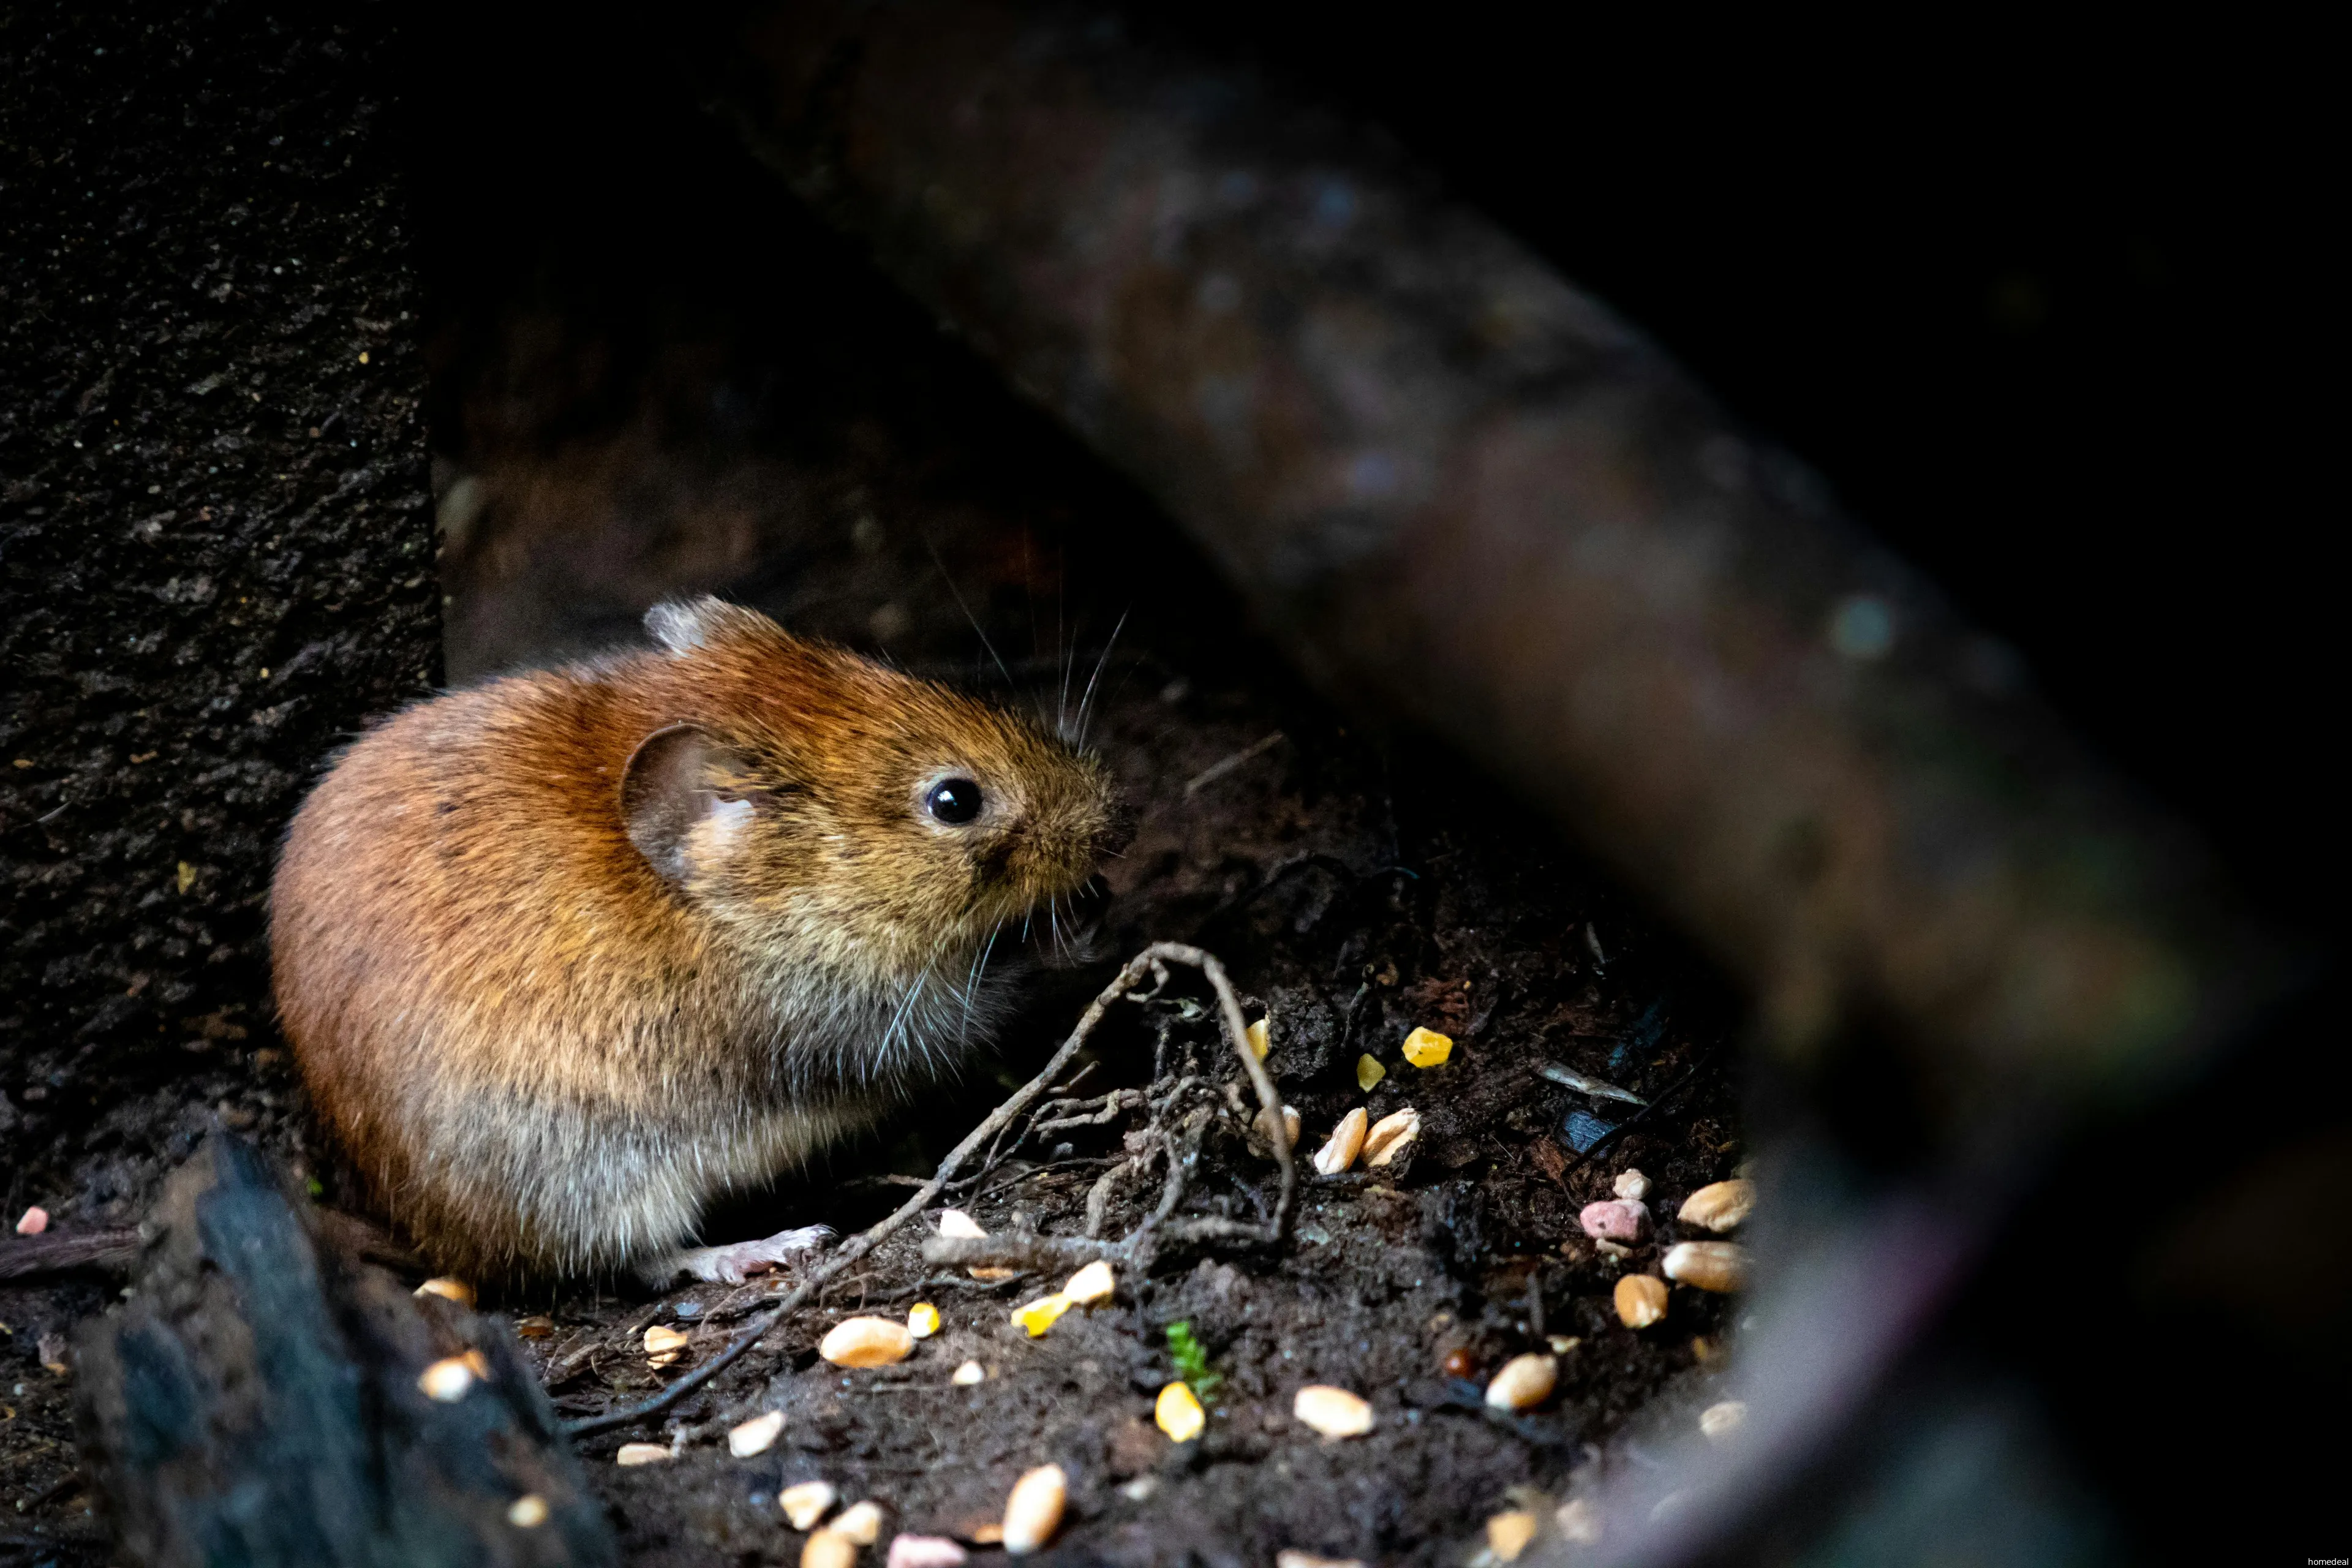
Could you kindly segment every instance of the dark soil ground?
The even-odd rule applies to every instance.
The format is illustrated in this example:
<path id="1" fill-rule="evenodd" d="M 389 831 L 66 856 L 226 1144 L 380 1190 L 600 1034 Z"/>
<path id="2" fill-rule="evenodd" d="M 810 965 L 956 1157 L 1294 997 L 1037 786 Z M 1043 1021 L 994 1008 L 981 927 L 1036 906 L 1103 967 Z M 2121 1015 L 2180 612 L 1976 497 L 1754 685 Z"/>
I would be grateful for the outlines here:
<path id="1" fill-rule="evenodd" d="M 573 139 L 571 185 L 500 187 L 495 107 L 470 174 L 440 141 L 389 130 L 390 18 L 379 6 L 296 21 L 234 5 L 198 14 L 10 12 L 0 43 L 7 208 L 0 401 L 9 689 L 0 809 L 10 888 L 0 984 L 0 1188 L 9 1217 L 38 1202 L 64 1231 L 129 1223 L 214 1121 L 249 1131 L 342 1206 L 365 1201 L 310 1123 L 268 1016 L 261 903 L 276 833 L 341 738 L 438 675 L 425 490 L 429 426 L 452 680 L 625 639 L 655 597 L 710 588 L 923 671 L 1048 708 L 1096 683 L 1091 730 L 1139 816 L 1092 963 L 1040 973 L 998 1056 L 824 1171 L 710 1218 L 714 1241 L 805 1222 L 866 1226 L 1047 1054 L 1120 958 L 1154 939 L 1207 946 L 1272 1026 L 1271 1067 L 1312 1148 L 1348 1108 L 1420 1110 L 1422 1138 L 1387 1170 L 1304 1187 L 1294 1244 L 1279 1254 L 1181 1252 L 1033 1341 L 1006 1314 L 1045 1286 L 927 1270 L 911 1226 L 724 1377 L 650 1427 L 597 1437 L 587 1451 L 634 1564 L 795 1562 L 776 1493 L 812 1477 L 887 1504 L 899 1528 L 949 1532 L 994 1512 L 1020 1470 L 1054 1460 L 1072 1475 L 1071 1559 L 1264 1563 L 1281 1547 L 1391 1562 L 1452 1562 L 1518 1488 L 1561 1495 L 1632 1410 L 1662 1396 L 1698 1404 L 1733 1322 L 1727 1301 L 1678 1289 L 1667 1321 L 1638 1336 L 1616 1324 L 1608 1296 L 1621 1270 L 1655 1268 L 1655 1247 L 1610 1260 L 1580 1237 L 1575 1212 L 1638 1165 L 1660 1215 L 1742 1161 L 1722 985 L 1607 879 L 1437 746 L 1371 726 L 1296 679 L 1173 528 L 866 272 L 677 94 L 536 135 Z M 71 1469 L 70 1378 L 42 1364 L 116 1284 L 94 1276 L 0 1296 L 0 1563 L 108 1560 Z M 603 1413 L 684 1372 L 772 1289 L 758 1284 L 671 1295 L 544 1288 L 504 1299 L 567 1414 Z M 1078 1234 L 1087 1191 L 1141 1123 L 1136 1115 L 1018 1147 L 963 1204 L 990 1229 Z M 1090 1095 L 1180 1067 L 1238 1076 L 1181 980 L 1169 1000 L 1117 1009 L 1091 1048 Z M 814 1357 L 824 1327 L 859 1307 L 893 1313 L 931 1300 L 946 1326 L 901 1367 L 845 1374 Z M 1192 1325 L 1223 1380 L 1204 1437 L 1179 1448 L 1148 1425 L 1176 1321 Z M 1268 1201 L 1271 1163 L 1213 1132 L 1187 1206 L 1247 1218 Z M 1481 1407 L 1485 1374 L 1554 1337 L 1569 1340 L 1557 1398 L 1517 1419 Z M 1308 1381 L 1354 1387 L 1380 1415 L 1371 1436 L 1329 1445 L 1290 1419 L 1290 1395 Z M 1625 1112 L 1534 1076 L 1547 1059 L 1663 1100 L 1588 1162 L 1577 1149 Z M 730 1458 L 724 1428 L 770 1407 L 788 1416 L 769 1455 Z M 1416 1025 L 1453 1036 L 1452 1060 L 1423 1071 L 1397 1050 Z M 695 1335 L 684 1363 L 649 1368 L 641 1335 L 657 1322 Z M 622 1439 L 672 1443 L 671 1463 L 627 1469 L 606 1463 Z M 1108 1234 L 1132 1226 L 1148 1194 L 1130 1186 L 1110 1210 Z M 1368 1095 L 1355 1079 L 1361 1054 L 1388 1070 Z M 947 1382 L 966 1358 L 990 1373 L 972 1388 Z"/>

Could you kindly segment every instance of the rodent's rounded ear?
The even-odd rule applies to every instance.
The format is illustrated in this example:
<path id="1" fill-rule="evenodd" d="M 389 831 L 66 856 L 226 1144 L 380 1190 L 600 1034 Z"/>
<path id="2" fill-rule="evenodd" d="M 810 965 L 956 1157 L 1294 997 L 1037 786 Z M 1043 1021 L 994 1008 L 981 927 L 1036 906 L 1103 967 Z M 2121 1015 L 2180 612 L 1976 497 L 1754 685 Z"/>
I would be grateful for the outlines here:
<path id="1" fill-rule="evenodd" d="M 682 655 L 708 646 L 728 634 L 777 629 L 772 622 L 758 612 L 728 603 L 713 595 L 702 595 L 693 599 L 659 603 L 645 613 L 644 625 L 656 642 L 675 655 Z"/>
<path id="2" fill-rule="evenodd" d="M 683 886 L 688 877 L 687 848 L 689 833 L 720 799 L 713 776 L 720 772 L 741 773 L 744 764 L 734 752 L 697 725 L 677 724 L 656 731 L 640 743 L 625 766 L 620 793 L 620 807 L 629 839 L 660 877 L 676 886 Z"/>

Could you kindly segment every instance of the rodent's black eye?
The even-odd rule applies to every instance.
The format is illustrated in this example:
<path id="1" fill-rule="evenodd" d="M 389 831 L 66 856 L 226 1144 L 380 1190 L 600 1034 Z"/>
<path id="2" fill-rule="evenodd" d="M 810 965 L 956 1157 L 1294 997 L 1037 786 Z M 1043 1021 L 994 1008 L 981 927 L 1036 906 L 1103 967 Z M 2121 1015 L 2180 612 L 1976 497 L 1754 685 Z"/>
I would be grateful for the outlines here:
<path id="1" fill-rule="evenodd" d="M 926 796 L 925 806 L 933 817 L 943 824 L 957 826 L 968 824 L 979 816 L 984 801 L 979 784 L 970 779 L 958 777 L 946 780 L 933 786 Z"/>

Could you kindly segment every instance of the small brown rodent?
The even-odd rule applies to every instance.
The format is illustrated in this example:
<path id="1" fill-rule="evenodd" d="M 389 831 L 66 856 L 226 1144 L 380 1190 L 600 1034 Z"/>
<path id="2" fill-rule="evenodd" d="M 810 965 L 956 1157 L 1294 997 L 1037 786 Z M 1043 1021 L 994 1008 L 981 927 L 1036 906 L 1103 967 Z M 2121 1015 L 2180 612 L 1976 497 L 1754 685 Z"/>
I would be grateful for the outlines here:
<path id="1" fill-rule="evenodd" d="M 1105 769 L 1032 722 L 838 648 L 800 640 L 755 613 L 708 598 L 648 613 L 658 649 L 498 679 L 414 706 L 358 740 L 310 796 L 292 823 L 274 881 L 271 922 L 275 988 L 283 1024 L 314 1099 L 390 1214 L 437 1263 L 472 1277 L 627 1269 L 734 1279 L 809 1239 L 801 1232 L 733 1247 L 681 1252 L 715 1194 L 760 1184 L 860 1127 L 986 1038 L 1003 1001 L 985 958 L 999 931 L 1079 889 L 1122 831 Z"/>

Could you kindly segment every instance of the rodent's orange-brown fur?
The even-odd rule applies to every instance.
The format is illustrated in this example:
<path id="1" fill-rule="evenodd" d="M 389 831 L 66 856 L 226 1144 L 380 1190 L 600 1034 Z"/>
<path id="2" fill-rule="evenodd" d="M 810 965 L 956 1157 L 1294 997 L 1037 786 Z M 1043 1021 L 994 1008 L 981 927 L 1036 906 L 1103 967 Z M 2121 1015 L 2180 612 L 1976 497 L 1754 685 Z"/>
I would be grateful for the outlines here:
<path id="1" fill-rule="evenodd" d="M 983 952 L 1000 928 L 1082 884 L 1117 828 L 1102 769 L 1024 721 L 842 650 L 793 638 L 755 614 L 707 601 L 673 616 L 674 647 L 495 680 L 413 707 L 359 740 L 305 803 L 290 828 L 272 893 L 274 979 L 283 1023 L 317 1105 L 394 1216 L 439 1263 L 477 1275 L 642 1267 L 690 1238 L 711 1195 L 771 1177 L 879 1114 L 894 1095 L 988 1033 L 993 993 L 979 980 Z M 683 724 L 713 742 L 712 803 L 683 835 L 669 878 L 631 839 L 623 780 L 647 739 Z M 925 783 L 948 773 L 979 780 L 994 816 L 950 832 L 919 810 Z"/>

